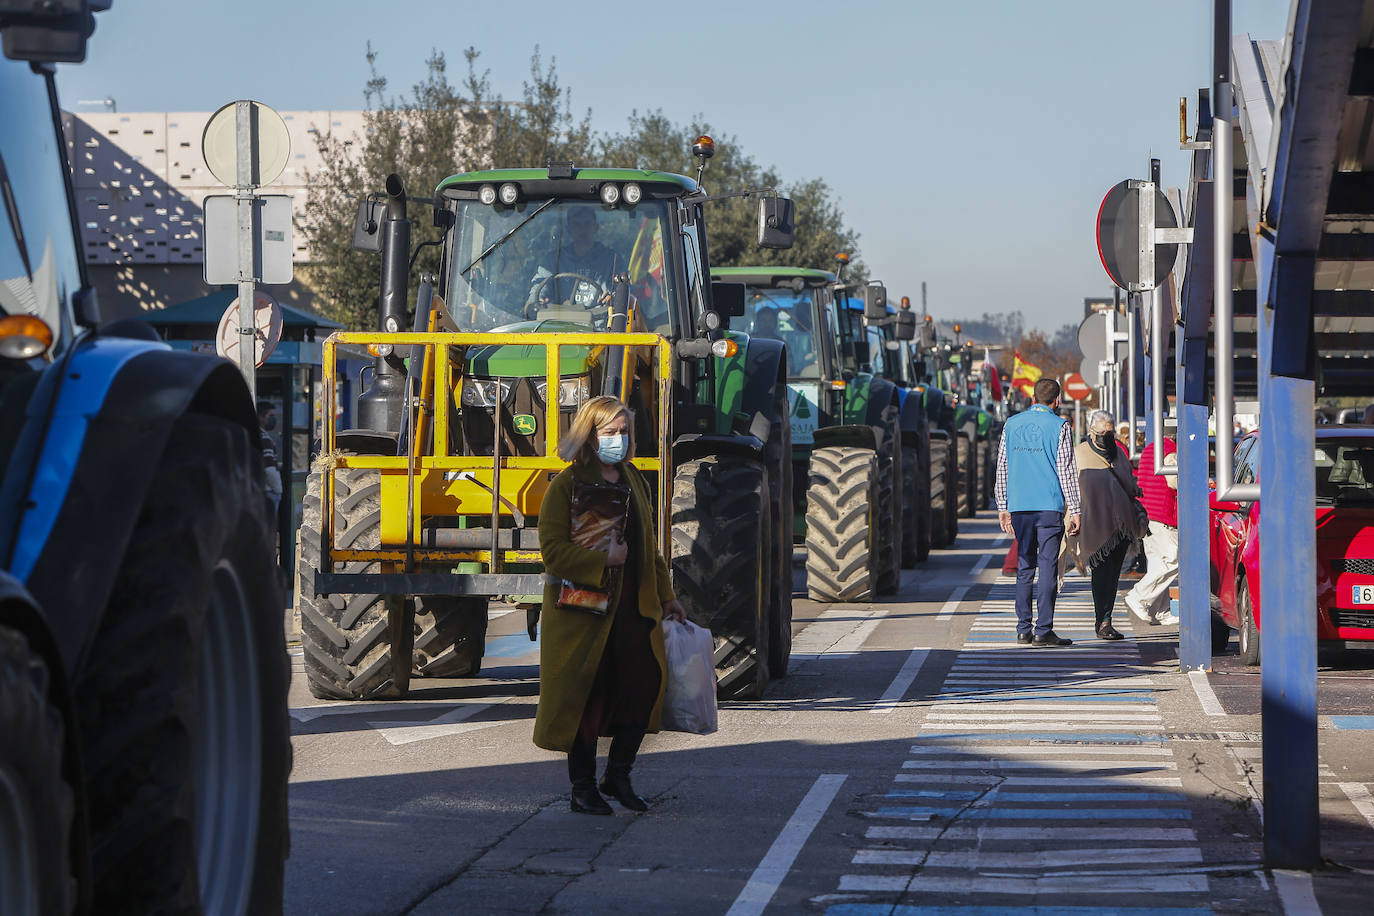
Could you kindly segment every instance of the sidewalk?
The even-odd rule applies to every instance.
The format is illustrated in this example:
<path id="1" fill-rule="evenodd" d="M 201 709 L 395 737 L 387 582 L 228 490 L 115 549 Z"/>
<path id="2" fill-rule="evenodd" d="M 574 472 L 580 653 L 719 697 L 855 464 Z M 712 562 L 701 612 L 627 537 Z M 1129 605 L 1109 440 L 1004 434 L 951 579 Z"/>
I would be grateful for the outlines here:
<path id="1" fill-rule="evenodd" d="M 1280 888 L 1260 866 L 1262 843 L 1256 770 L 1260 736 L 1252 731 L 1218 729 L 1218 719 L 1206 715 L 1188 677 L 1177 672 L 1175 628 L 1143 628 L 1142 638 L 1110 642 L 1095 638 L 1088 582 L 1080 577 L 1065 580 L 1054 628 L 1076 644 L 1062 649 L 1022 647 L 1015 642 L 1014 580 L 1000 576 L 984 602 L 938 693 L 925 701 L 926 714 L 906 760 L 882 803 L 865 813 L 872 823 L 836 896 L 826 916 L 1001 913 L 1007 908 L 1099 913 L 1257 913 L 1302 911 L 1314 888 L 1306 875 L 1283 877 Z M 1316 895 L 1327 913 L 1363 912 L 1374 877 L 1328 870 L 1316 876 Z M 1366 848 L 1374 847 L 1374 829 L 1364 824 Z"/>

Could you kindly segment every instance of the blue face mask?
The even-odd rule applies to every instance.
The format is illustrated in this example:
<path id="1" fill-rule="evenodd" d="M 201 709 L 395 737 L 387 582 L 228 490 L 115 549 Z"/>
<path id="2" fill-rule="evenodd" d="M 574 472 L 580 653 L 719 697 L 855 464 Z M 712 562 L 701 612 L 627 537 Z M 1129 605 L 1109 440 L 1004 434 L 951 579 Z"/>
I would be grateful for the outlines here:
<path id="1" fill-rule="evenodd" d="M 627 454 L 629 440 L 627 435 L 599 435 L 597 454 L 600 461 L 608 465 L 623 461 Z"/>

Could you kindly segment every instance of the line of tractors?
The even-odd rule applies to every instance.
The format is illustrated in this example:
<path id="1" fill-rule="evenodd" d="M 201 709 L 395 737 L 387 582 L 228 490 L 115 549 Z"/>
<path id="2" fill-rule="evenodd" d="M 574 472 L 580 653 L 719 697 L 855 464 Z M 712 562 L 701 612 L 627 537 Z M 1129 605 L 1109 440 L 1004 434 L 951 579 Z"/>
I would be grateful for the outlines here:
<path id="1" fill-rule="evenodd" d="M 432 200 L 409 199 L 397 174 L 359 207 L 354 247 L 382 252 L 378 331 L 335 333 L 324 346 L 323 390 L 335 397 L 339 346 L 366 347 L 375 359 L 351 429 L 325 428 L 304 501 L 296 591 L 306 674 L 315 696 L 339 700 L 404 697 L 412 677 L 464 677 L 480 672 L 490 601 L 524 606 L 534 640 L 542 582 L 537 525 L 541 499 L 563 463 L 556 450 L 578 408 L 596 394 L 618 395 L 634 410 L 635 464 L 655 484 L 658 533 L 682 604 L 715 637 L 719 696 L 751 700 L 787 671 L 792 639 L 793 554 L 804 543 L 807 596 L 821 602 L 864 602 L 899 591 L 902 572 L 956 541 L 958 520 L 989 504 L 999 419 L 971 349 L 937 340 L 931 319 L 919 320 L 906 299 L 893 308 L 882 283 L 846 281 L 844 254 L 833 271 L 796 267 L 711 267 L 708 212 L 722 197 L 756 199 L 760 248 L 792 245 L 792 201 L 754 189 L 712 196 L 700 183 L 715 143 L 705 136 L 695 142 L 696 178 L 649 170 L 579 168 L 570 163 L 459 174 L 442 181 Z M 409 306 L 410 212 L 417 204 L 429 206 L 444 234 L 439 273 L 420 277 L 413 310 Z"/>

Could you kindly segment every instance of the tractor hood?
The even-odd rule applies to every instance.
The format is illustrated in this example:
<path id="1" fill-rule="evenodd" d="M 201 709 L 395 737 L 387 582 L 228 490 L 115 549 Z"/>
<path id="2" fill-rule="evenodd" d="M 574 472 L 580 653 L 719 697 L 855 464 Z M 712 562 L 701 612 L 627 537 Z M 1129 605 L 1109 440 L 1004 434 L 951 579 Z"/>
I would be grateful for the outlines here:
<path id="1" fill-rule="evenodd" d="M 546 373 L 545 347 L 539 345 L 495 344 L 472 347 L 467 354 L 464 374 L 484 378 L 513 378 L 544 377 Z M 587 333 L 590 329 L 584 325 L 560 320 L 531 320 L 511 324 L 492 329 L 491 334 L 561 333 Z M 559 375 L 565 377 L 585 374 L 593 360 L 591 347 L 584 345 L 571 345 L 559 348 Z"/>

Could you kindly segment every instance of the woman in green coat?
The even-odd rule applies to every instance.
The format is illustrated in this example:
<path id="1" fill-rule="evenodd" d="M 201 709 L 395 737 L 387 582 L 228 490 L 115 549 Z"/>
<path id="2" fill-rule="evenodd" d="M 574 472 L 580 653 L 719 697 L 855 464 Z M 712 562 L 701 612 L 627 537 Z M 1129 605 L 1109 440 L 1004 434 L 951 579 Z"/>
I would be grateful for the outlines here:
<path id="1" fill-rule="evenodd" d="M 533 739 L 540 748 L 567 752 L 573 812 L 610 815 L 603 791 L 631 810 L 647 811 L 647 804 L 634 792 L 629 775 L 644 734 L 659 731 L 666 670 L 663 619 L 685 620 L 685 613 L 674 596 L 665 563 L 655 537 L 654 504 L 642 475 L 628 463 L 633 454 L 631 414 L 616 397 L 594 397 L 580 409 L 560 447 L 560 455 L 572 463 L 551 482 L 540 509 L 539 538 L 547 577 L 541 613 L 540 692 Z M 623 539 L 613 542 L 608 550 L 589 550 L 572 542 L 572 502 L 579 485 L 620 484 L 629 486 L 628 512 Z M 564 582 L 610 590 L 605 615 L 559 605 L 559 592 Z M 595 779 L 597 738 L 612 737 L 607 766 L 599 790 Z"/>

